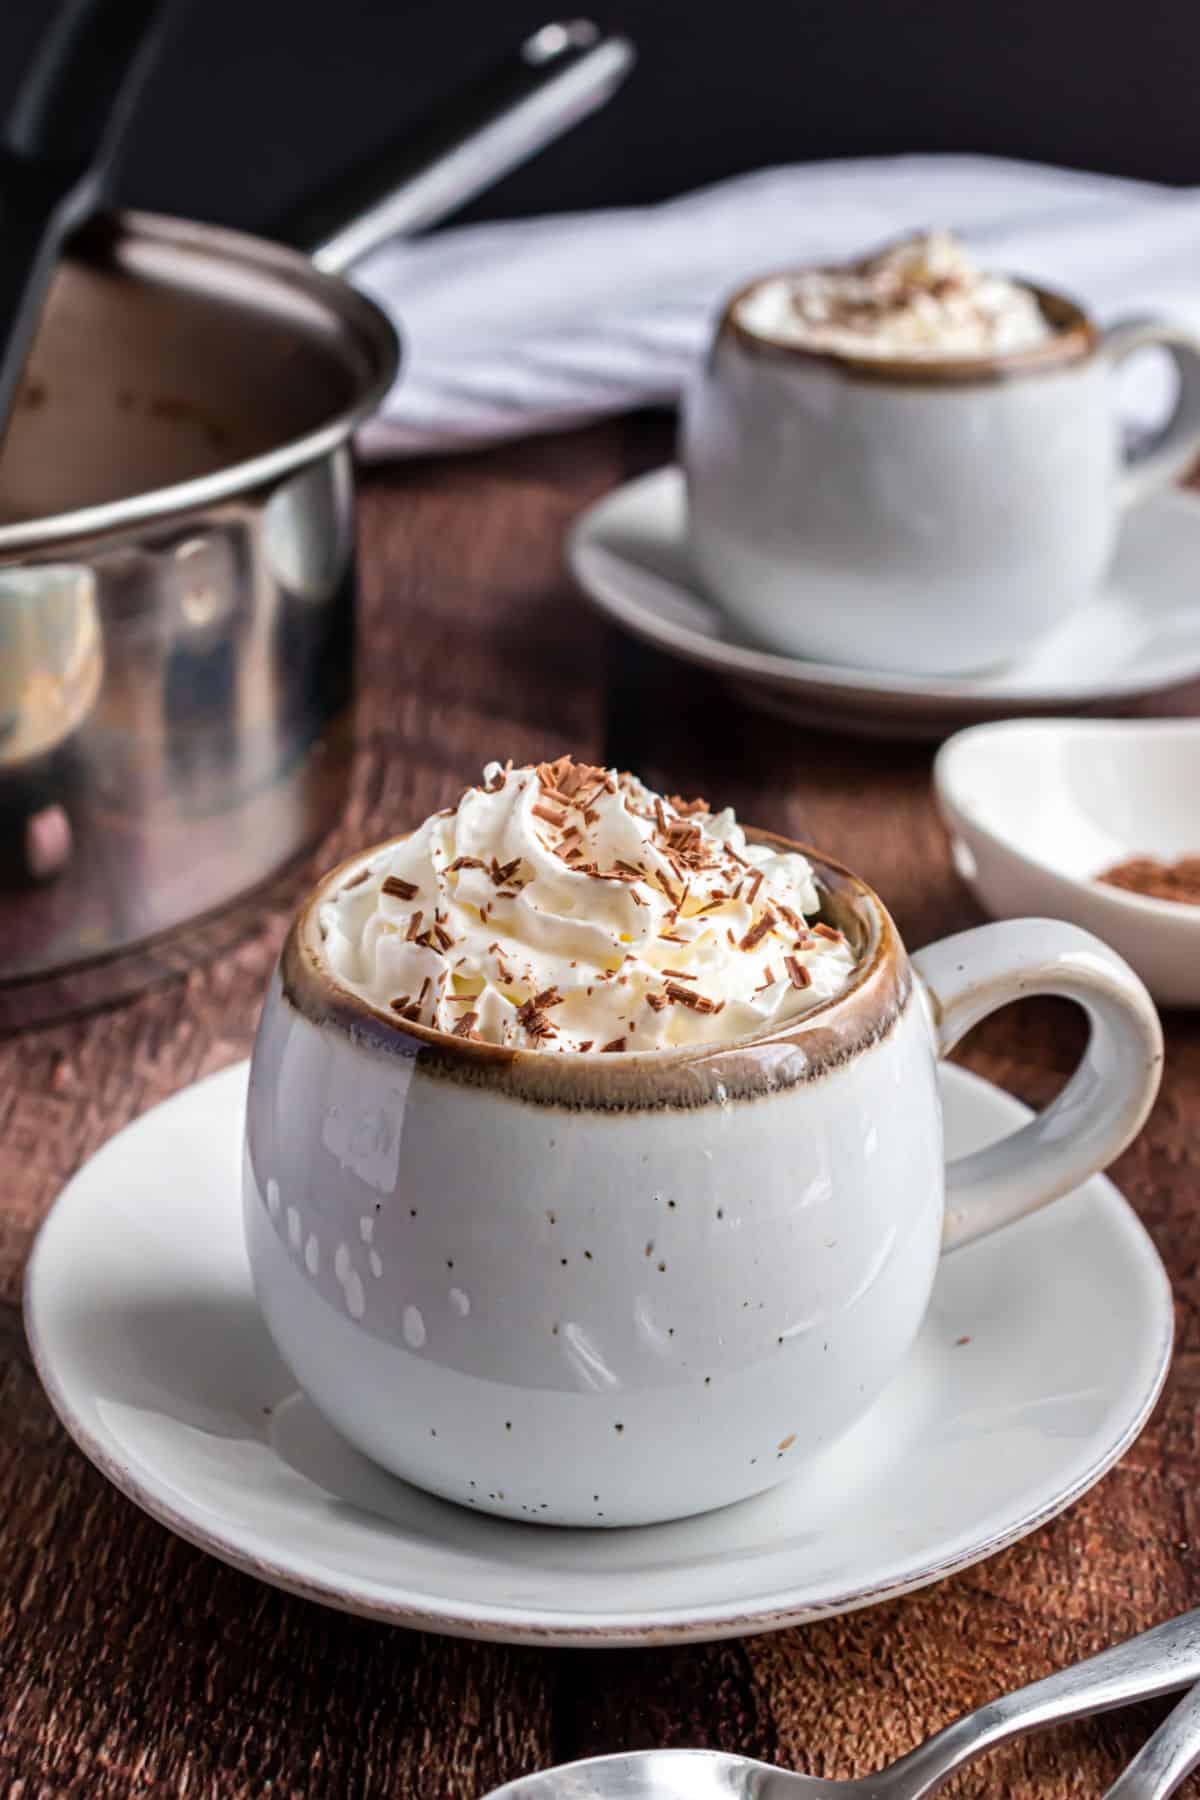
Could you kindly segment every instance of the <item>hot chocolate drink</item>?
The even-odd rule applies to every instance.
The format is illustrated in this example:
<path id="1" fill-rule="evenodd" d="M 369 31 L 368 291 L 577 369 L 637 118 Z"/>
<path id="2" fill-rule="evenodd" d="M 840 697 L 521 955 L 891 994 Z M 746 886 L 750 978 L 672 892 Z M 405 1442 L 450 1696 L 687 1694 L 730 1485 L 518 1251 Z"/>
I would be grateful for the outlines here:
<path id="1" fill-rule="evenodd" d="M 737 323 L 764 339 L 822 352 L 858 357 L 971 359 L 1024 352 L 1045 343 L 1055 333 L 1032 290 L 1009 278 L 983 271 L 950 231 L 936 231 L 902 240 L 856 264 L 771 277 L 749 290 L 736 305 Z"/>
<path id="2" fill-rule="evenodd" d="M 454 806 L 382 849 L 322 904 L 320 918 L 327 964 L 342 985 L 398 1017 L 451 1033 L 520 1049 L 583 1053 L 638 1051 L 737 1039 L 792 1020 L 842 991 L 856 964 L 843 932 L 823 921 L 812 871 L 804 855 L 749 842 L 731 810 L 712 812 L 705 801 L 658 796 L 633 776 L 561 758 L 535 767 L 489 766 Z"/>

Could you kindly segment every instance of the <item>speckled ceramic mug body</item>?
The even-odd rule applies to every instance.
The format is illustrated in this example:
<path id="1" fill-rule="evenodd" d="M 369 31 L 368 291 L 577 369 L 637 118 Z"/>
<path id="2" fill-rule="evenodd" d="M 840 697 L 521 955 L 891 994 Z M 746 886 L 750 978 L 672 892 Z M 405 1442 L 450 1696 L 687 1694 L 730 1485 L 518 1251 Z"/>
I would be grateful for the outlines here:
<path id="1" fill-rule="evenodd" d="M 847 992 L 772 1036 L 734 1044 L 605 1056 L 512 1051 L 399 1023 L 337 986 L 322 961 L 316 904 L 327 886 L 351 879 L 368 853 L 328 877 L 294 925 L 266 1000 L 251 1076 L 245 1158 L 245 1228 L 256 1290 L 272 1337 L 310 1397 L 347 1438 L 385 1467 L 435 1493 L 506 1516 L 564 1524 L 626 1525 L 675 1518 L 738 1500 L 795 1473 L 862 1415 L 907 1353 L 925 1312 L 943 1239 L 944 1167 L 935 1057 L 946 1042 L 885 909 L 869 889 L 835 865 L 813 858 L 826 913 L 856 944 L 859 971 Z M 1125 1102 L 1082 1155 L 1094 1167 L 1138 1124 L 1154 1080 L 1121 1066 Z M 1024 1190 L 1010 1217 L 1078 1180 L 1079 1157 Z M 1022 927 L 1004 924 L 965 937 L 1011 943 Z M 1141 1005 L 1125 993 L 1113 1006 L 1127 1017 Z M 1042 976 L 1039 985 L 1072 992 L 1069 981 Z"/>

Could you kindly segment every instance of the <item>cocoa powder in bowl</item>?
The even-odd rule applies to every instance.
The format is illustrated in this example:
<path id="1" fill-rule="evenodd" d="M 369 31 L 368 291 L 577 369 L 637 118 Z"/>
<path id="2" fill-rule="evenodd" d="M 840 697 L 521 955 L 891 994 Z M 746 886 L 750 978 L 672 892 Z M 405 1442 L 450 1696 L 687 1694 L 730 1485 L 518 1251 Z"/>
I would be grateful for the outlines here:
<path id="1" fill-rule="evenodd" d="M 1172 863 L 1145 856 L 1129 858 L 1100 874 L 1097 879 L 1102 882 L 1145 897 L 1168 900 L 1190 905 L 1200 905 L 1200 853 L 1183 857 Z"/>

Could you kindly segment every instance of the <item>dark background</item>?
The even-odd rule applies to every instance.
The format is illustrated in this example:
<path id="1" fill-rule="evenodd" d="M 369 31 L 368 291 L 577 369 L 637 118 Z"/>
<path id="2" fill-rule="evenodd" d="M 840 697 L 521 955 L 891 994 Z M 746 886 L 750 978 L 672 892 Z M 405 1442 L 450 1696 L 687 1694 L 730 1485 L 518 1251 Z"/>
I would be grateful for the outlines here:
<path id="1" fill-rule="evenodd" d="M 721 176 L 779 161 L 916 150 L 987 151 L 1187 184 L 1200 182 L 1200 7 L 1195 0 L 721 0 L 597 0 L 596 18 L 627 30 L 642 50 L 638 70 L 614 103 L 472 208 L 477 217 L 656 200 Z M 137 118 L 121 192 L 130 203 L 266 230 L 313 184 L 394 137 L 407 137 L 463 82 L 556 12 L 553 0 L 191 0 Z M 5 105 L 53 0 L 0 0 L 0 105 Z"/>

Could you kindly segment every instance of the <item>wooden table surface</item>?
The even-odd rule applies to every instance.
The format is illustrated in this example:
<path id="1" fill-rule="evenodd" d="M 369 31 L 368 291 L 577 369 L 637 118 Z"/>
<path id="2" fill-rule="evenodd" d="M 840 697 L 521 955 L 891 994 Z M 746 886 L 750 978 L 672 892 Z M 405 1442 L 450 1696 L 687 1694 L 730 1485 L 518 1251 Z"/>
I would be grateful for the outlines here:
<path id="1" fill-rule="evenodd" d="M 590 1652 L 497 1647 L 388 1630 L 293 1599 L 219 1565 L 141 1515 L 90 1467 L 57 1426 L 31 1368 L 18 1309 L 21 1274 L 36 1226 L 67 1176 L 116 1129 L 167 1094 L 248 1052 L 263 986 L 297 888 L 294 878 L 256 910 L 241 947 L 127 1005 L 0 1043 L 0 1795 L 6 1800 L 127 1796 L 470 1797 L 539 1764 L 624 1747 L 686 1744 L 733 1748 L 834 1776 L 862 1774 L 985 1698 L 1107 1644 L 1200 1600 L 1200 1219 L 1200 1029 L 1194 1017 L 1170 1018 L 1165 1085 L 1148 1127 L 1113 1171 L 1152 1233 L 1176 1284 L 1179 1337 L 1173 1373 L 1152 1425 L 1115 1471 L 1064 1516 L 1007 1552 L 935 1588 L 836 1622 L 710 1646 Z M 620 480 L 670 454 L 665 422 L 643 418 L 468 458 L 399 467 L 368 478 L 362 506 L 366 645 L 356 770 L 348 816 L 306 871 L 449 802 L 490 756 L 527 761 L 563 751 L 637 768 L 652 784 L 733 803 L 744 818 L 829 848 L 882 890 L 913 946 L 978 919 L 953 873 L 929 797 L 930 750 L 808 734 L 738 708 L 708 677 L 634 649 L 591 615 L 562 571 L 560 538 L 577 510 Z M 1164 1710 L 1160 1704 L 1057 1731 L 996 1754 L 954 1784 L 954 1795 L 1096 1796 Z M 1032 1001 L 993 1020 L 969 1041 L 962 1060 L 1037 1105 L 1050 1099 L 1079 1053 L 1083 1030 L 1069 1007 Z M 1200 710 L 1196 692 L 1175 698 L 1173 710 Z"/>

